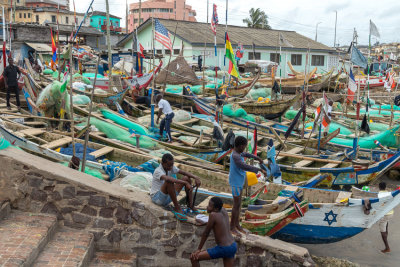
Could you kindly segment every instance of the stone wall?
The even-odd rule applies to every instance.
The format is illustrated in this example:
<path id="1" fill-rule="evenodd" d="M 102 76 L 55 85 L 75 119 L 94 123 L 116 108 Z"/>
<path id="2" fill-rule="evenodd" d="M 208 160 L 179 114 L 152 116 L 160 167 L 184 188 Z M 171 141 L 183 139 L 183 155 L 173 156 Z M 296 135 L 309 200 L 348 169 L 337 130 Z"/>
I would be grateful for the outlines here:
<path id="1" fill-rule="evenodd" d="M 97 250 L 110 250 L 128 253 L 133 252 L 138 255 L 138 266 L 190 266 L 189 256 L 197 247 L 204 227 L 199 227 L 193 224 L 179 222 L 168 212 L 153 204 L 147 194 L 139 191 L 134 192 L 84 174 L 13 148 L 4 150 L 0 150 L 0 199 L 10 199 L 12 208 L 26 211 L 56 214 L 59 221 L 67 227 L 83 229 L 94 234 Z M 239 240 L 239 247 L 236 259 L 236 266 L 312 266 L 313 262 L 307 250 L 297 246 L 277 240 L 250 235 L 243 239 Z M 214 239 L 211 235 L 204 248 L 215 246 Z M 213 261 L 203 265 L 209 266 L 222 265 L 222 261 Z"/>

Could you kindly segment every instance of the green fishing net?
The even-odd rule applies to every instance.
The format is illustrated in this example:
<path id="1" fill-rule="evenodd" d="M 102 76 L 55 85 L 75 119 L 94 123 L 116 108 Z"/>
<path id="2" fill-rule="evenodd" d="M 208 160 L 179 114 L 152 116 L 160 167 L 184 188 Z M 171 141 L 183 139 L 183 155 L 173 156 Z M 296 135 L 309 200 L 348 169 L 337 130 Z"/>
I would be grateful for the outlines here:
<path id="1" fill-rule="evenodd" d="M 287 111 L 284 116 L 286 116 L 284 117 L 290 120 L 293 120 L 297 114 L 298 112 L 298 110 L 295 110 L 291 109 Z M 307 121 L 309 120 L 308 116 L 306 116 L 305 120 Z M 302 120 L 303 114 L 300 115 L 300 120 Z"/>
<path id="2" fill-rule="evenodd" d="M 400 148 L 400 143 L 396 134 L 400 126 L 396 126 L 390 130 L 387 130 L 383 132 L 377 134 L 359 138 L 359 147 L 367 149 L 375 148 L 378 146 L 373 142 L 376 140 L 380 142 L 383 146 L 385 146 L 393 148 Z M 330 142 L 337 144 L 339 144 L 348 146 L 352 147 L 353 145 L 353 139 L 335 138 L 333 138 Z"/>
<path id="3" fill-rule="evenodd" d="M 136 146 L 136 139 L 135 137 L 131 137 L 131 134 L 127 131 L 109 123 L 103 121 L 95 118 L 91 118 L 90 123 L 95 126 L 98 130 L 104 133 L 108 138 L 112 139 L 116 139 L 130 144 L 134 146 Z M 150 149 L 157 147 L 157 143 L 149 137 L 147 136 L 141 135 L 139 140 L 140 142 L 140 147 Z"/>
<path id="4" fill-rule="evenodd" d="M 261 98 L 271 97 L 271 88 L 260 88 L 256 89 L 251 89 L 247 96 L 249 96 L 254 100 L 258 100 L 260 96 Z"/>
<path id="5" fill-rule="evenodd" d="M 10 141 L 5 140 L 4 138 L 0 136 L 0 150 L 5 149 L 11 146 L 12 145 L 8 142 Z"/>
<path id="6" fill-rule="evenodd" d="M 381 108 L 381 110 L 391 110 L 391 105 L 386 104 L 384 105 L 372 105 L 372 108 L 376 108 L 377 109 Z M 395 105 L 393 105 L 393 110 L 400 111 L 400 107 Z"/>
<path id="7" fill-rule="evenodd" d="M 62 83 L 57 81 L 53 81 L 52 83 L 45 87 L 39 95 L 36 105 L 39 107 L 46 117 L 59 117 L 64 104 L 64 111 L 67 118 L 70 113 L 70 99 L 69 95 L 67 91 L 61 92 L 62 87 Z"/>
<path id="8" fill-rule="evenodd" d="M 104 180 L 104 178 L 102 174 L 99 170 L 93 169 L 89 167 L 86 167 L 85 165 L 85 173 L 89 175 L 93 176 L 102 180 Z M 68 167 L 69 163 L 67 162 L 62 162 L 61 164 Z M 81 169 L 81 164 L 80 167 Z"/>
<path id="9" fill-rule="evenodd" d="M 178 94 L 182 94 L 183 89 L 181 88 L 183 87 L 167 87 L 165 91 L 169 93 Z"/>
<path id="10" fill-rule="evenodd" d="M 149 130 L 144 127 L 140 125 L 133 122 L 113 113 L 106 109 L 102 108 L 100 110 L 104 117 L 113 121 L 119 125 L 120 125 L 126 128 L 131 129 L 137 133 L 143 135 L 149 135 Z"/>
<path id="11" fill-rule="evenodd" d="M 90 98 L 88 96 L 84 95 L 73 95 L 73 104 L 80 105 L 86 105 L 90 103 Z"/>
<path id="12" fill-rule="evenodd" d="M 237 105 L 232 104 L 228 104 L 223 106 L 223 114 L 230 117 L 239 118 L 246 119 L 244 120 L 255 122 L 255 116 L 251 114 L 247 114 L 247 112 L 242 108 L 241 108 Z"/>
<path id="13" fill-rule="evenodd" d="M 333 122 L 330 123 L 328 134 L 333 132 L 339 128 L 340 128 L 340 134 L 343 135 L 351 135 L 353 132 L 349 129 L 343 125 Z M 313 127 L 314 122 L 309 122 L 311 123 L 307 123 L 305 126 L 306 129 L 312 129 Z"/>
<path id="14" fill-rule="evenodd" d="M 48 75 L 54 74 L 52 73 L 55 72 L 51 69 L 44 69 L 43 72 L 43 74 Z"/>

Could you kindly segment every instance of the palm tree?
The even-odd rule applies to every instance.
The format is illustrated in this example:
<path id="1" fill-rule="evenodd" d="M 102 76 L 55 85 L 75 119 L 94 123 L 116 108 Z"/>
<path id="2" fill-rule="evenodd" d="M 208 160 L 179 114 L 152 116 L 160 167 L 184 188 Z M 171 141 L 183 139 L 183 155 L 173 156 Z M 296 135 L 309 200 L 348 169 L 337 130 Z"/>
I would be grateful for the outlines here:
<path id="1" fill-rule="evenodd" d="M 260 8 L 254 9 L 255 8 L 251 8 L 249 11 L 250 18 L 243 19 L 243 23 L 246 23 L 248 27 L 252 28 L 267 29 L 271 29 L 271 28 L 268 23 L 268 17 L 265 13 L 265 12 L 260 10 Z"/>

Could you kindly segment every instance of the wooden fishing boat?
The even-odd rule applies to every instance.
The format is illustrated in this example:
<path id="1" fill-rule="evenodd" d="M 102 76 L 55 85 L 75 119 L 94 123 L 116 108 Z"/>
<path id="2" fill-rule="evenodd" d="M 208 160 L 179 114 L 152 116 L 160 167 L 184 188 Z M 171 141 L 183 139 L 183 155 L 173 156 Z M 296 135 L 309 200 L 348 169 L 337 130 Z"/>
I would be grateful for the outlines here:
<path id="1" fill-rule="evenodd" d="M 321 81 L 317 83 L 309 84 L 308 87 L 307 86 L 309 92 L 318 92 L 324 88 L 326 88 L 327 87 L 332 74 L 332 72 L 330 72 L 322 77 L 321 76 Z M 304 85 L 305 84 L 291 86 L 293 85 L 288 85 L 282 84 L 282 93 L 285 94 L 296 94 L 301 91 Z"/>
<path id="2" fill-rule="evenodd" d="M 243 84 L 240 85 L 236 84 L 236 86 L 232 86 L 226 87 L 228 86 L 224 85 L 218 89 L 220 94 L 224 87 L 227 93 L 230 97 L 245 97 L 258 81 L 260 77 L 260 73 L 258 72 L 254 78 L 250 82 Z M 215 89 L 213 88 L 205 88 L 205 92 L 202 93 L 206 94 L 210 94 L 215 95 Z"/>
<path id="3" fill-rule="evenodd" d="M 382 197 L 363 197 L 359 198 L 348 192 L 310 188 L 300 188 L 295 190 L 302 190 L 304 194 L 304 200 L 309 202 L 309 210 L 304 217 L 299 218 L 292 222 L 271 237 L 291 242 L 300 243 L 311 243 L 316 244 L 336 242 L 354 236 L 371 227 L 382 218 L 391 210 L 400 204 L 400 191 L 396 190 L 388 193 Z M 287 189 L 285 185 L 270 184 L 266 185 L 268 192 L 262 195 L 262 199 L 272 199 L 280 192 Z M 366 200 L 368 200 L 372 208 L 368 216 L 364 212 L 363 207 Z"/>
<path id="4" fill-rule="evenodd" d="M 249 211 L 246 211 L 244 220 L 242 220 L 241 225 L 244 228 L 250 230 L 254 234 L 265 236 L 270 236 L 281 230 L 293 221 L 305 215 L 309 208 L 308 201 L 302 201 L 299 205 L 301 213 L 293 206 L 283 211 L 277 213 L 267 214 L 260 215 Z"/>
<path id="5" fill-rule="evenodd" d="M 237 102 L 237 104 L 241 107 L 248 113 L 256 115 L 260 115 L 267 119 L 274 119 L 282 116 L 295 102 L 299 100 L 300 96 L 301 95 L 297 95 L 287 100 L 280 100 L 272 101 L 268 103 L 259 103 L 252 101 L 251 102 L 247 101 Z"/>

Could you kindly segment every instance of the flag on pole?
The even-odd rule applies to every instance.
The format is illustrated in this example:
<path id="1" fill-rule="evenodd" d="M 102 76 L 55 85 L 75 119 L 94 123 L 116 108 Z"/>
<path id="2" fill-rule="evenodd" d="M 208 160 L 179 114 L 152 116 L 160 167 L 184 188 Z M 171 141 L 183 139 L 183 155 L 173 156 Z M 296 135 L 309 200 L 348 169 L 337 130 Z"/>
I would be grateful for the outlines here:
<path id="1" fill-rule="evenodd" d="M 293 47 L 293 45 L 285 39 L 283 34 L 281 33 L 279 33 L 279 44 L 280 46 L 289 47 Z"/>
<path id="2" fill-rule="evenodd" d="M 367 60 L 361 52 L 355 47 L 353 43 L 351 45 L 352 52 L 351 53 L 351 62 L 355 65 L 359 66 L 365 69 L 366 67 L 367 69 Z"/>
<path id="3" fill-rule="evenodd" d="M 351 103 L 354 99 L 354 96 L 357 90 L 357 87 L 354 76 L 351 69 L 350 70 L 349 80 L 347 94 L 347 98 Z"/>
<path id="4" fill-rule="evenodd" d="M 318 118 L 319 116 L 321 122 L 323 126 L 323 127 L 327 127 L 330 123 L 331 121 L 328 116 L 323 104 L 320 104 L 317 108 L 315 112 L 315 118 Z M 322 117 L 322 122 L 321 120 Z M 318 121 L 317 123 L 319 123 Z"/>
<path id="5" fill-rule="evenodd" d="M 228 73 L 232 76 L 239 78 L 239 74 L 236 63 L 235 58 L 235 57 L 230 40 L 228 36 L 228 33 L 226 33 L 226 45 L 225 43 L 226 52 L 225 57 L 229 59 L 229 66 Z"/>
<path id="6" fill-rule="evenodd" d="M 305 109 L 305 105 L 303 103 L 302 106 L 298 112 L 290 125 L 284 135 L 286 139 L 288 138 L 298 122 L 301 114 L 302 114 L 304 109 Z"/>
<path id="7" fill-rule="evenodd" d="M 211 29 L 214 34 L 215 36 L 216 34 L 216 26 L 217 26 L 219 21 L 218 20 L 217 8 L 216 4 L 213 4 L 213 12 L 211 22 Z"/>
<path id="8" fill-rule="evenodd" d="M 158 19 L 154 19 L 155 23 L 155 40 L 156 40 L 166 47 L 168 49 L 171 51 L 172 51 L 172 43 L 170 38 L 170 34 L 168 30 L 160 23 Z"/>
<path id="9" fill-rule="evenodd" d="M 257 128 L 256 126 L 253 133 L 253 137 L 252 137 L 250 145 L 251 145 L 251 154 L 256 155 L 257 155 L 257 141 L 258 143 L 257 137 L 258 139 L 257 134 Z"/>
<path id="10" fill-rule="evenodd" d="M 370 133 L 370 128 L 367 121 L 367 117 L 365 113 L 364 116 L 364 117 L 362 121 L 360 129 L 364 131 L 368 134 Z"/>
<path id="11" fill-rule="evenodd" d="M 380 34 L 378 29 L 376 25 L 371 21 L 373 20 L 370 20 L 370 35 L 374 36 L 378 38 L 380 38 Z"/>
<path id="12" fill-rule="evenodd" d="M 55 41 L 53 35 L 52 29 L 50 27 L 51 32 L 52 48 L 52 53 L 51 64 L 51 68 L 54 69 L 56 64 L 57 58 L 57 49 Z"/>

